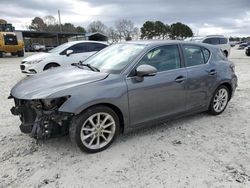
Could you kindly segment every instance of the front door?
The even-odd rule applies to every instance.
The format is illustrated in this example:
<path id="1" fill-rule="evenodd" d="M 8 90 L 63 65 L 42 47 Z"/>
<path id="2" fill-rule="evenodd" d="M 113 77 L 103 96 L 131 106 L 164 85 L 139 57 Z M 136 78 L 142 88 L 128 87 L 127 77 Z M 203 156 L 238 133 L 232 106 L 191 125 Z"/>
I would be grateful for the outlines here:
<path id="1" fill-rule="evenodd" d="M 139 62 L 136 66 L 137 67 L 143 64 L 147 64 L 153 66 L 157 69 L 157 73 L 155 76 L 145 77 L 142 81 L 138 81 L 135 76 L 130 77 L 126 79 L 128 90 L 128 94 L 130 117 L 130 125 L 136 125 L 148 121 L 179 113 L 185 111 L 186 105 L 186 90 L 185 92 L 187 74 L 186 69 L 182 67 L 182 66 L 178 45 L 166 45 L 164 46 L 156 47 L 148 52 Z"/>

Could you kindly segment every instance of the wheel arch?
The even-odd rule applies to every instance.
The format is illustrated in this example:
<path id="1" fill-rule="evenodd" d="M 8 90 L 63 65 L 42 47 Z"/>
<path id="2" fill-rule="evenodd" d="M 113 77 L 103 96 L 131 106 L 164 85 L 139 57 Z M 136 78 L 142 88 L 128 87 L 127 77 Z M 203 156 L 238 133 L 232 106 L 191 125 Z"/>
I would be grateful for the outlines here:
<path id="1" fill-rule="evenodd" d="M 46 70 L 46 67 L 50 65 L 54 65 L 61 66 L 59 63 L 55 62 L 49 62 L 51 63 L 47 63 L 44 67 L 43 70 Z"/>
<path id="2" fill-rule="evenodd" d="M 220 84 L 217 88 L 221 86 L 225 86 L 229 91 L 229 101 L 231 99 L 233 90 L 232 85 L 228 82 L 224 82 Z"/>

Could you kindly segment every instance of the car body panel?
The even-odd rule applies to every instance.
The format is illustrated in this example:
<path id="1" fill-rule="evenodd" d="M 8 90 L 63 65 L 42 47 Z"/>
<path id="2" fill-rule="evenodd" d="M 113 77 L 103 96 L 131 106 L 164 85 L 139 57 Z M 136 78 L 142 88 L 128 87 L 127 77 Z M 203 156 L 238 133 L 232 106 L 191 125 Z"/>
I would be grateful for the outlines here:
<path id="1" fill-rule="evenodd" d="M 41 73 L 35 77 L 29 77 L 21 81 L 13 88 L 11 92 L 14 97 L 21 99 L 42 99 L 54 97 L 55 93 L 65 90 L 68 88 L 72 88 L 76 86 L 82 85 L 100 80 L 105 79 L 108 74 L 106 73 L 99 73 L 88 70 L 83 70 L 73 66 L 68 68 L 64 67 L 61 67 L 56 70 L 55 69 L 51 70 Z M 58 72 L 55 75 L 54 72 Z"/>
<path id="2" fill-rule="evenodd" d="M 176 83 L 175 79 L 181 76 L 187 78 L 187 73 L 185 68 L 176 70 L 161 72 L 157 73 L 155 76 L 145 77 L 143 81 L 137 81 L 135 76 L 126 80 L 128 89 L 129 111 L 130 111 L 131 125 L 134 126 L 141 123 L 164 117 L 180 113 L 186 110 L 186 94 L 185 90 L 186 80 L 181 83 Z M 151 102 L 145 102 L 149 100 Z"/>

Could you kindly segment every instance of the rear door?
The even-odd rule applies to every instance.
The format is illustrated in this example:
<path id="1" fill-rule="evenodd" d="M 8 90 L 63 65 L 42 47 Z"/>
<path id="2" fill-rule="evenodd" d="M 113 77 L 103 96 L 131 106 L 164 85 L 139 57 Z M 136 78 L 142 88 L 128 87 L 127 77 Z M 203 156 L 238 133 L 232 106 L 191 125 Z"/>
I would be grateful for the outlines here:
<path id="1" fill-rule="evenodd" d="M 184 44 L 182 46 L 185 62 L 187 69 L 187 109 L 198 109 L 202 108 L 207 105 L 208 100 L 210 97 L 210 92 L 215 86 L 217 78 L 217 72 L 216 68 L 214 64 L 210 62 L 211 57 L 210 59 L 211 54 L 209 50 L 203 47 L 201 47 L 197 45 L 189 45 Z"/>

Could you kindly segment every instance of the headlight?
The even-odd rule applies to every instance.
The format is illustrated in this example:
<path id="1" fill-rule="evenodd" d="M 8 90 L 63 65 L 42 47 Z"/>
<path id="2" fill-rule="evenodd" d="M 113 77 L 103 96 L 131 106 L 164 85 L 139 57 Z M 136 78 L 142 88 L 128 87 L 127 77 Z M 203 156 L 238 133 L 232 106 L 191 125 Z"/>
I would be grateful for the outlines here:
<path id="1" fill-rule="evenodd" d="M 25 63 L 30 64 L 35 64 L 41 62 L 43 60 L 34 60 L 32 61 L 28 61 Z"/>

